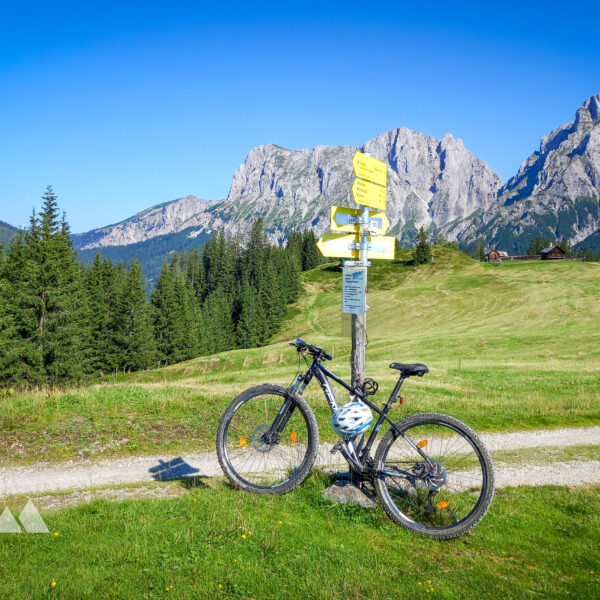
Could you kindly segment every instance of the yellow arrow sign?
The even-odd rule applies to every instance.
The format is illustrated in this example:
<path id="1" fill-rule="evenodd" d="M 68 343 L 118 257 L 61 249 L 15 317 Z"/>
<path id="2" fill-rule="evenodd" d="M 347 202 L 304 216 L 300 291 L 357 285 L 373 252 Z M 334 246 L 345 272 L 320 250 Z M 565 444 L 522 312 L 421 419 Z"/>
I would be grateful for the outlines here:
<path id="1" fill-rule="evenodd" d="M 321 252 L 325 257 L 354 258 L 359 258 L 359 250 L 353 248 L 353 244 L 359 240 L 360 236 L 353 234 L 348 235 L 340 234 L 324 234 L 317 243 L 317 246 Z"/>
<path id="2" fill-rule="evenodd" d="M 386 210 L 386 188 L 358 178 L 354 180 L 352 188 L 352 193 L 356 203 L 364 205 L 382 210 Z"/>
<path id="3" fill-rule="evenodd" d="M 360 242 L 361 238 L 360 234 L 324 234 L 318 242 L 317 245 L 322 254 L 327 257 L 350 258 L 359 259 L 359 250 L 355 245 Z M 369 237 L 369 242 L 368 259 L 386 259 L 393 260 L 395 256 L 395 237 L 389 236 Z"/>
<path id="4" fill-rule="evenodd" d="M 368 259 L 380 259 L 393 260 L 395 257 L 395 236 L 379 236 L 373 238 L 369 237 L 369 242 Z"/>
<path id="5" fill-rule="evenodd" d="M 335 206 L 331 206 L 331 219 L 330 228 L 334 231 L 355 232 L 360 231 L 360 209 Z M 390 226 L 390 222 L 385 213 L 374 211 L 369 211 L 369 226 L 373 232 L 376 228 L 378 234 L 385 234 L 388 230 Z"/>
<path id="6" fill-rule="evenodd" d="M 363 153 L 357 151 L 353 158 L 353 165 L 355 176 L 384 187 L 387 185 L 387 164 L 384 162 L 373 158 Z"/>

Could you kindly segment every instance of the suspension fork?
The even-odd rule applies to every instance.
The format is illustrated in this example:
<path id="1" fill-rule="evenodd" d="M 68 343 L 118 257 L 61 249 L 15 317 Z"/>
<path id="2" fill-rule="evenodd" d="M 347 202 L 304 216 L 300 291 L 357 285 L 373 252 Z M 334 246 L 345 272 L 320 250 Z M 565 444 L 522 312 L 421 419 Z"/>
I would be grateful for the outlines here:
<path id="1" fill-rule="evenodd" d="M 274 433 L 279 434 L 284 430 L 296 407 L 291 397 L 295 393 L 297 392 L 301 394 L 310 382 L 312 375 L 310 371 L 302 375 L 299 375 L 290 389 L 282 406 L 270 427 L 268 431 L 263 435 L 268 436 L 272 436 Z"/>

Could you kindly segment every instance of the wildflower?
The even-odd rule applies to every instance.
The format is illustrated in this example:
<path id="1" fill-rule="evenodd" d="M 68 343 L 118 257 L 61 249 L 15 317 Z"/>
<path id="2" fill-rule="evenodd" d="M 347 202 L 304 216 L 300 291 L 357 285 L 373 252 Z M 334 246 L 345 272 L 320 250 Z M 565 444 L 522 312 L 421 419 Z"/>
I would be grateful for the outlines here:
<path id="1" fill-rule="evenodd" d="M 237 562 L 237 558 L 234 558 L 233 562 Z"/>
<path id="2" fill-rule="evenodd" d="M 246 537 L 246 534 L 242 534 L 242 539 L 246 539 L 247 535 Z"/>
<path id="3" fill-rule="evenodd" d="M 431 580 L 427 580 L 427 583 L 430 584 L 433 582 Z"/>
<path id="4" fill-rule="evenodd" d="M 58 584 L 57 583 L 56 581 L 52 581 L 51 584 L 52 587 L 54 587 Z"/>
<path id="5" fill-rule="evenodd" d="M 222 587 L 222 584 L 218 584 L 218 588 L 221 589 L 222 589 L 223 585 Z"/>
<path id="6" fill-rule="evenodd" d="M 283 523 L 280 519 L 278 522 L 278 524 L 282 524 Z"/>
<path id="7" fill-rule="evenodd" d="M 251 534 L 254 532 L 250 531 L 248 533 L 249 535 L 253 535 Z"/>
<path id="8" fill-rule="evenodd" d="M 422 585 L 422 582 L 420 581 L 419 580 L 418 585 Z"/>
<path id="9" fill-rule="evenodd" d="M 57 536 L 59 536 L 59 532 L 55 532 L 54 534 L 55 538 Z"/>

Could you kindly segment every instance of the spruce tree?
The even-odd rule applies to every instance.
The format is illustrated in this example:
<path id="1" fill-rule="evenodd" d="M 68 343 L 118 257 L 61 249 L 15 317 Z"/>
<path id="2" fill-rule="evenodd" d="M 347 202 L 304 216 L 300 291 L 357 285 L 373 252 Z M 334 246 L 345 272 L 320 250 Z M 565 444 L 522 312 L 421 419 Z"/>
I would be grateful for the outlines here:
<path id="1" fill-rule="evenodd" d="M 174 255 L 170 265 L 165 261 L 156 286 L 152 294 L 151 302 L 153 307 L 154 328 L 159 356 L 159 360 L 170 363 L 182 361 L 197 355 L 200 345 L 198 325 L 198 317 L 200 313 L 192 286 L 186 282 L 182 268 L 185 258 Z"/>
<path id="2" fill-rule="evenodd" d="M 122 274 L 121 268 L 114 266 L 110 260 L 103 260 L 98 252 L 92 264 L 85 270 L 84 279 L 88 300 L 88 320 L 91 339 L 91 358 L 92 372 L 97 374 L 111 372 L 119 367 L 117 335 L 116 309 Z"/>
<path id="3" fill-rule="evenodd" d="M 303 237 L 300 232 L 294 231 L 288 238 L 286 244 L 286 249 L 287 253 L 293 257 L 297 263 L 300 271 L 302 270 L 302 259 L 303 241 Z"/>
<path id="4" fill-rule="evenodd" d="M 267 261 L 262 267 L 258 277 L 258 300 L 263 321 L 263 325 L 261 335 L 261 343 L 266 344 L 272 335 L 276 333 L 286 312 L 286 302 L 282 292 L 281 285 L 273 261 Z"/>
<path id="5" fill-rule="evenodd" d="M 252 348 L 260 345 L 263 327 L 262 323 L 263 319 L 261 315 L 260 309 L 255 292 L 245 278 L 241 286 L 240 299 L 240 303 L 241 307 L 239 319 L 236 328 L 236 339 L 238 347 L 247 348 Z"/>
<path id="6" fill-rule="evenodd" d="M 4 313 L 14 335 L 12 351 L 3 360 L 0 378 L 31 384 L 59 384 L 80 379 L 89 369 L 89 332 L 86 321 L 87 313 L 87 298 L 82 284 L 81 269 L 72 246 L 68 225 L 64 217 L 59 220 L 56 196 L 50 186 L 43 197 L 44 202 L 39 215 L 33 213 L 29 227 L 24 236 L 18 236 L 7 257 L 7 284 L 4 293 L 10 288 L 11 299 Z"/>
<path id="7" fill-rule="evenodd" d="M 119 366 L 124 371 L 143 369 L 154 365 L 157 357 L 150 307 L 147 303 L 142 271 L 139 261 L 135 259 L 131 264 L 118 296 L 116 311 L 116 320 L 117 328 L 116 339 L 119 350 Z"/>
<path id="8" fill-rule="evenodd" d="M 7 384 L 17 384 L 40 385 L 46 382 L 41 349 L 38 338 L 38 326 L 37 311 L 38 299 L 35 293 L 36 266 L 29 256 L 24 234 L 20 232 L 13 239 L 4 264 L 4 275 L 0 289 L 2 312 L 0 327 L 0 382 Z"/>
<path id="9" fill-rule="evenodd" d="M 415 264 L 424 264 L 430 262 L 431 258 L 431 249 L 427 239 L 427 236 L 422 226 L 418 232 L 417 239 L 417 243 L 413 252 L 413 259 Z"/>
<path id="10" fill-rule="evenodd" d="M 268 242 L 262 218 L 258 218 L 253 224 L 251 228 L 247 245 L 242 256 L 242 268 L 251 283 L 255 285 L 258 278 L 258 274 L 260 269 L 267 257 L 268 247 Z"/>
<path id="11" fill-rule="evenodd" d="M 473 258 L 481 262 L 485 262 L 486 258 L 485 250 L 481 242 L 478 242 L 475 247 L 473 254 Z"/>
<path id="12" fill-rule="evenodd" d="M 317 246 L 317 241 L 313 231 L 311 230 L 305 230 L 303 235 L 302 246 L 302 270 L 305 271 L 314 268 L 323 262 L 322 256 Z"/>
<path id="13" fill-rule="evenodd" d="M 209 295 L 204 305 L 203 314 L 205 345 L 209 353 L 214 353 L 232 349 L 236 347 L 235 340 L 234 326 L 232 318 L 232 306 L 230 302 L 230 296 L 222 288 L 217 288 L 214 292 Z"/>

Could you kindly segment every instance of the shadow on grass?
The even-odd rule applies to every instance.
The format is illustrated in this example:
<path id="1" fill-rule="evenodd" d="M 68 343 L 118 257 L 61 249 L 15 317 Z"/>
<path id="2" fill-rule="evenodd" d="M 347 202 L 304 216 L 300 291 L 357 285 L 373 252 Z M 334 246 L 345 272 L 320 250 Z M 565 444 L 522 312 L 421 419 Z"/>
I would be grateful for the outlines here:
<path id="1" fill-rule="evenodd" d="M 186 489 L 190 490 L 195 489 L 203 488 L 207 489 L 211 487 L 202 480 L 204 479 L 208 479 L 208 476 L 202 475 L 197 476 L 189 476 L 183 477 L 178 479 L 179 484 Z"/>

